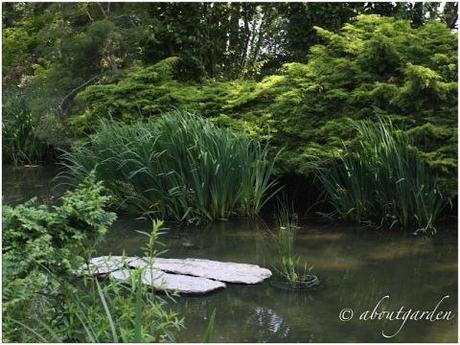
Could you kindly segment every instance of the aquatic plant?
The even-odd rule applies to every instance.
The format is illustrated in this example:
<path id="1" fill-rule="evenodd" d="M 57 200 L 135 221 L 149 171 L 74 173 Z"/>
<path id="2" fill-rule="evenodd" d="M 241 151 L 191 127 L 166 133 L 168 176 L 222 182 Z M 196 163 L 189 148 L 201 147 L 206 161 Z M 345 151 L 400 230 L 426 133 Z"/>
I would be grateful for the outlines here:
<path id="1" fill-rule="evenodd" d="M 274 162 L 268 155 L 269 147 L 226 128 L 217 127 L 202 117 L 181 111 L 174 111 L 158 118 L 141 121 L 128 125 L 106 120 L 101 122 L 101 131 L 91 143 L 66 153 L 62 156 L 66 170 L 63 174 L 74 183 L 80 181 L 90 170 L 95 169 L 98 178 L 102 180 L 116 198 L 118 204 L 122 209 L 142 213 L 150 213 L 160 217 L 182 221 L 194 222 L 227 218 L 235 215 L 248 216 L 255 216 L 271 196 L 276 193 L 275 182 L 271 178 Z"/>
<path id="2" fill-rule="evenodd" d="M 286 281 L 291 288 L 308 288 L 319 284 L 319 280 L 316 275 L 311 273 L 313 266 L 309 265 L 306 262 L 301 268 L 300 261 L 302 259 L 294 254 L 294 244 L 296 232 L 298 228 L 297 223 L 288 210 L 286 199 L 282 202 L 279 201 L 279 205 L 277 214 L 278 226 L 278 232 L 274 235 L 274 240 L 277 248 L 279 260 L 275 268 L 282 280 Z"/>
<path id="3" fill-rule="evenodd" d="M 281 256 L 281 267 L 278 271 L 282 278 L 285 279 L 292 288 L 305 288 L 312 287 L 319 284 L 319 280 L 316 275 L 312 275 L 313 266 L 306 264 L 301 268 L 299 270 L 300 262 L 300 257 L 288 256 Z"/>
<path id="4" fill-rule="evenodd" d="M 293 252 L 295 233 L 295 229 L 286 227 L 279 227 L 277 234 L 275 234 L 275 240 L 277 247 L 278 253 L 280 257 L 289 257 L 293 256 Z"/>
<path id="5" fill-rule="evenodd" d="M 391 227 L 398 225 L 403 228 L 415 228 L 419 231 L 436 232 L 434 225 L 448 201 L 440 192 L 437 178 L 421 158 L 408 136 L 403 132 L 394 127 L 391 121 L 380 118 L 375 122 L 367 121 L 351 122 L 357 133 L 359 142 L 357 146 L 345 146 L 334 163 L 325 167 L 318 167 L 318 176 L 324 188 L 328 200 L 334 208 L 334 212 L 329 216 L 335 216 L 343 220 L 361 223 L 385 224 Z"/>
<path id="6" fill-rule="evenodd" d="M 280 229 L 286 229 L 295 230 L 298 226 L 298 214 L 295 210 L 293 204 L 288 202 L 286 194 L 282 193 L 282 198 L 277 198 L 277 208 L 275 214 L 277 224 Z"/>
<path id="7" fill-rule="evenodd" d="M 203 343 L 211 343 L 213 339 L 214 332 L 215 318 L 216 313 L 216 309 L 214 308 L 209 320 L 205 333 L 202 340 Z"/>
<path id="8" fill-rule="evenodd" d="M 279 235 L 281 238 L 279 238 L 279 261 L 278 265 L 275 265 L 275 271 L 278 273 L 282 280 L 286 281 L 291 288 L 307 288 L 315 286 L 319 284 L 319 280 L 317 276 L 311 273 L 314 267 L 306 263 L 301 267 L 301 259 L 299 256 L 295 256 L 292 251 L 292 244 L 286 244 L 286 238 L 282 238 L 285 235 L 280 235 L 287 232 L 286 230 L 280 230 Z"/>
<path id="9" fill-rule="evenodd" d="M 282 258 L 292 258 L 293 256 L 294 243 L 296 232 L 298 228 L 298 221 L 296 213 L 293 210 L 293 205 L 288 202 L 285 194 L 283 194 L 282 199 L 278 198 L 277 201 L 277 206 L 275 214 L 275 218 L 277 223 L 277 228 L 278 232 L 274 234 L 274 238 L 279 256 Z"/>

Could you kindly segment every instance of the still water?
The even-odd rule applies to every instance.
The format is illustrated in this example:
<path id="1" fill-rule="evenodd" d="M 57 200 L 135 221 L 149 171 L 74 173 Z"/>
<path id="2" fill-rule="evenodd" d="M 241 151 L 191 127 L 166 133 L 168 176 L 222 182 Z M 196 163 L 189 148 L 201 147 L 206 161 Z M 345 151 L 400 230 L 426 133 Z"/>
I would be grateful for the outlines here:
<path id="1" fill-rule="evenodd" d="M 437 236 L 425 238 L 387 231 L 374 231 L 335 225 L 305 224 L 296 234 L 295 251 L 302 261 L 311 264 L 321 281 L 320 288 L 307 293 L 282 290 L 273 286 L 269 280 L 256 286 L 233 285 L 207 296 L 179 297 L 173 306 L 185 319 L 185 328 L 177 336 L 178 342 L 201 342 L 211 314 L 216 310 L 213 342 L 457 342 L 457 231 L 454 225 L 439 227 Z M 257 264 L 271 269 L 277 261 L 270 233 L 274 227 L 262 221 L 239 220 L 198 227 L 171 227 L 163 237 L 168 252 L 162 256 L 179 258 L 194 257 Z M 3 165 L 3 201 L 15 204 L 36 195 L 48 199 L 54 192 L 52 178 L 56 172 L 54 168 L 47 167 L 14 169 Z M 99 250 L 99 254 L 140 254 L 145 238 L 134 230 L 149 231 L 150 223 L 121 214 Z M 388 296 L 376 310 L 401 311 L 400 318 L 405 314 L 413 316 L 416 311 L 432 311 L 441 299 L 446 296 L 436 310 L 456 315 L 449 321 L 408 320 L 401 328 L 403 320 L 360 320 L 360 315 L 368 309 L 370 314 L 376 305 L 384 296 Z M 349 321 L 340 321 L 339 314 L 343 308 L 352 308 L 354 317 Z M 396 335 L 390 338 L 383 337 L 382 332 L 389 336 Z M 343 314 L 348 318 L 351 312 Z"/>

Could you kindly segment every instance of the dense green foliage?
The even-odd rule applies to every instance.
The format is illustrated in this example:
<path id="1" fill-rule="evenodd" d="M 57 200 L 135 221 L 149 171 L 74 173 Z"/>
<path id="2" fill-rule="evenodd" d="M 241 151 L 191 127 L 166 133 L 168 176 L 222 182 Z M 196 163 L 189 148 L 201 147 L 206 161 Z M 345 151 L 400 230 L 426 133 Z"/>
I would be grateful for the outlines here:
<path id="1" fill-rule="evenodd" d="M 74 132 L 78 138 L 70 138 L 69 116 L 83 113 L 86 107 L 73 101 L 76 95 L 90 85 L 97 83 L 111 83 L 124 80 L 127 72 L 133 69 L 142 74 L 142 67 L 147 68 L 167 58 L 179 57 L 173 78 L 181 80 L 225 80 L 239 78 L 260 78 L 274 73 L 285 62 L 308 62 L 308 52 L 313 45 L 324 42 L 323 35 L 316 30 L 315 26 L 337 33 L 345 23 L 354 22 L 358 14 L 377 14 L 410 21 L 412 27 L 421 27 L 433 19 L 454 30 L 456 24 L 458 3 L 447 3 L 440 8 L 440 3 L 195 3 L 141 3 L 129 2 L 107 3 L 5 3 L 2 14 L 3 54 L 3 75 L 4 105 L 16 94 L 21 95 L 32 125 L 28 139 L 5 143 L 8 153 L 4 158 L 11 159 L 22 156 L 17 163 L 49 158 L 32 148 L 30 142 L 42 141 L 54 149 L 68 146 L 72 140 L 81 139 L 81 131 Z M 255 103 L 261 103 L 250 89 L 260 85 L 250 83 L 240 89 L 229 85 L 231 93 L 250 92 Z M 146 92 L 124 101 L 132 103 L 141 99 L 142 104 L 159 94 Z M 212 104 L 219 109 L 221 96 L 211 96 Z M 169 85 L 163 83 L 163 95 L 168 95 Z M 12 120 L 20 117 L 9 111 Z M 138 110 L 145 110 L 143 104 Z M 153 109 L 159 108 L 153 103 Z"/>
<path id="2" fill-rule="evenodd" d="M 27 107 L 24 97 L 17 94 L 9 94 L 4 97 L 4 101 L 2 105 L 2 149 L 4 160 L 12 161 L 15 165 L 36 162 L 45 157 L 45 153 L 48 145 L 42 140 L 38 136 L 35 130 L 38 127 L 34 120 L 34 118 Z"/>
<path id="3" fill-rule="evenodd" d="M 90 256 L 96 244 L 102 239 L 108 228 L 116 218 L 115 214 L 104 211 L 108 199 L 100 182 L 96 182 L 94 174 L 90 174 L 74 191 L 68 193 L 63 197 L 59 206 L 38 205 L 34 199 L 26 203 L 15 207 L 3 206 L 3 257 L 2 276 L 3 290 L 2 301 L 3 341 L 26 342 L 115 342 L 119 340 L 129 342 L 174 340 L 172 332 L 182 324 L 175 313 L 166 310 L 165 301 L 159 298 L 135 277 L 125 285 L 115 282 L 101 285 L 93 278 L 76 277 L 75 271 Z"/>
<path id="4" fill-rule="evenodd" d="M 255 216 L 274 191 L 271 176 L 274 160 L 267 157 L 268 147 L 225 128 L 219 128 L 203 118 L 189 113 L 177 111 L 163 115 L 159 118 L 127 125 L 103 120 L 101 129 L 94 141 L 62 156 L 64 164 L 71 179 L 79 181 L 95 168 L 97 175 L 117 198 L 117 203 L 123 208 L 137 212 L 150 213 L 171 219 L 192 222 L 230 217 L 236 214 L 246 216 Z"/>
<path id="5" fill-rule="evenodd" d="M 15 207 L 3 206 L 3 229 L 2 233 L 3 251 L 2 279 L 3 283 L 3 332 L 5 339 L 14 340 L 21 340 L 22 333 L 17 331 L 12 319 L 23 320 L 27 321 L 36 316 L 40 319 L 47 320 L 55 315 L 43 312 L 59 307 L 60 302 L 59 297 L 60 291 L 58 282 L 52 276 L 70 277 L 74 268 L 83 263 L 93 246 L 88 247 L 88 242 L 94 243 L 101 239 L 115 218 L 114 213 L 107 213 L 103 208 L 109 199 L 103 195 L 103 188 L 100 183 L 96 183 L 94 175 L 90 175 L 74 192 L 69 192 L 62 198 L 62 205 L 58 206 L 37 205 L 36 199 Z"/>
<path id="6" fill-rule="evenodd" d="M 104 207 L 108 201 L 108 197 L 103 195 L 104 190 L 100 182 L 96 182 L 94 174 L 90 175 L 81 183 L 75 191 L 66 193 L 62 200 L 62 205 L 56 206 L 38 205 L 36 198 L 13 208 L 7 205 L 3 205 L 3 230 L 2 234 L 4 267 L 3 272 L 5 285 L 15 279 L 28 279 L 31 273 L 38 269 L 42 273 L 47 271 L 62 274 L 70 273 L 73 267 L 83 263 L 84 257 L 91 253 L 85 249 L 88 242 L 94 243 L 101 239 L 106 232 L 108 227 L 116 218 L 115 214 L 104 211 Z"/>
<path id="7" fill-rule="evenodd" d="M 210 119 L 215 124 L 245 133 L 250 138 L 261 143 L 270 141 L 273 154 L 284 148 L 274 168 L 277 175 L 296 176 L 309 185 L 304 190 L 320 190 L 321 186 L 310 186 L 313 176 L 312 155 L 323 164 L 334 161 L 344 146 L 357 145 L 356 127 L 350 126 L 348 118 L 359 121 L 384 116 L 407 133 L 419 157 L 441 181 L 439 187 L 444 193 L 456 191 L 457 159 L 457 3 L 347 3 L 157 3 L 72 3 L 6 4 L 3 11 L 4 89 L 3 157 L 18 164 L 35 162 L 45 158 L 47 151 L 93 141 L 101 129 L 100 119 L 112 118 L 139 128 L 140 121 L 156 122 L 152 119 L 174 109 L 191 112 Z M 141 184 L 136 187 L 110 186 L 119 201 L 132 208 L 135 199 L 142 211 L 153 211 L 178 219 L 184 217 L 188 219 L 228 217 L 237 199 L 225 194 L 217 207 L 209 198 L 186 192 L 179 187 L 156 194 Z M 154 202 L 154 196 L 164 200 L 181 195 L 167 207 Z M 146 171 L 128 173 L 123 180 L 137 180 Z M 195 212 L 190 213 L 190 194 L 194 195 Z M 84 157 L 88 163 L 83 170 L 86 174 L 95 163 Z M 239 204 L 237 214 L 251 213 Z"/>
<path id="8" fill-rule="evenodd" d="M 435 176 L 421 159 L 408 136 L 403 132 L 394 128 L 390 122 L 380 121 L 376 123 L 368 122 L 354 123 L 358 133 L 359 145 L 355 147 L 344 147 L 343 151 L 339 153 L 338 163 L 319 169 L 319 177 L 325 189 L 325 193 L 335 209 L 332 215 L 346 221 L 361 223 L 367 222 L 407 228 L 413 228 L 418 231 L 429 232 L 435 232 L 434 224 L 447 203 L 447 198 L 440 193 L 438 181 Z"/>
<path id="9" fill-rule="evenodd" d="M 151 64 L 170 56 L 179 55 L 184 62 L 182 72 L 193 79 L 242 75 L 260 70 L 261 65 L 276 66 L 277 62 L 289 60 L 305 60 L 305 54 L 312 45 L 320 41 L 313 27 L 318 25 L 336 32 L 346 23 L 354 20 L 358 14 L 376 14 L 410 20 L 414 28 L 430 20 L 438 19 L 454 29 L 456 24 L 456 3 L 447 4 L 441 13 L 439 3 L 254 3 L 132 3 L 128 2 L 110 3 L 8 3 L 2 8 L 4 48 L 3 70 L 7 80 L 15 79 L 19 80 L 24 76 L 38 76 L 34 73 L 40 66 L 48 77 L 68 77 L 59 84 L 71 88 L 60 92 L 66 93 L 83 81 L 99 72 L 114 71 L 139 63 Z M 69 76 L 78 77 L 78 80 L 70 80 Z M 48 85 L 52 80 L 43 80 Z"/>
<path id="10" fill-rule="evenodd" d="M 124 282 L 87 277 L 79 270 L 117 217 L 105 208 L 112 207 L 156 217 L 195 223 L 238 216 L 255 217 L 278 190 L 279 176 L 301 176 L 300 181 L 315 181 L 304 189 L 324 190 L 324 206 L 333 208 L 327 215 L 342 221 L 435 233 L 438 220 L 457 190 L 458 43 L 456 29 L 458 3 L 420 3 L 134 3 L 28 3 L 3 3 L 2 159 L 18 164 L 31 164 L 56 158 L 57 149 L 66 149 L 61 157 L 65 177 L 77 188 L 66 193 L 56 205 L 39 205 L 36 198 L 15 207 L 3 205 L 3 290 L 2 301 L 3 340 L 10 342 L 122 342 L 155 342 L 174 341 L 174 333 L 184 323 L 151 288 L 142 283 L 143 268 L 137 270 Z M 298 217 L 293 206 L 282 203 L 277 216 L 279 228 L 275 238 L 279 260 L 276 270 L 294 288 L 319 284 L 309 265 L 300 263 L 293 246 Z M 143 253 L 152 260 L 159 254 L 156 245 L 163 222 L 155 221 Z M 213 335 L 214 311 L 203 341 L 210 341 Z"/>
<path id="11" fill-rule="evenodd" d="M 375 114 L 389 116 L 401 127 L 406 128 L 425 161 L 437 172 L 450 178 L 451 188 L 455 185 L 457 134 L 457 36 L 442 24 L 432 22 L 417 28 L 411 28 L 410 22 L 372 15 L 359 17 L 355 23 L 346 25 L 338 34 L 320 28 L 316 30 L 325 43 L 313 46 L 307 63 L 286 63 L 277 74 L 267 76 L 262 81 L 240 80 L 227 82 L 209 81 L 198 84 L 179 81 L 172 76 L 177 58 L 170 58 L 150 67 L 133 70 L 120 83 L 91 86 L 78 96 L 87 103 L 88 111 L 73 121 L 77 133 L 87 132 L 94 128 L 94 118 L 108 115 L 128 121 L 133 118 L 153 116 L 174 107 L 193 111 L 238 129 L 242 129 L 257 138 L 270 138 L 275 146 L 287 146 L 278 166 L 282 172 L 291 171 L 307 174 L 312 170 L 307 163 L 310 154 L 326 159 L 333 158 L 344 141 L 351 141 L 355 135 L 346 118 L 360 119 L 373 118 Z"/>

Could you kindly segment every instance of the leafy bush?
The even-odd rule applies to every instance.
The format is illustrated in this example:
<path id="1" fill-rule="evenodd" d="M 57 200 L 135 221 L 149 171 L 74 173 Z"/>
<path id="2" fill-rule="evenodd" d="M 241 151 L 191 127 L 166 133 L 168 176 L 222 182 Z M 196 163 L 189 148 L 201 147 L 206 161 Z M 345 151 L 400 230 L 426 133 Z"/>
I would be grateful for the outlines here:
<path id="1" fill-rule="evenodd" d="M 96 182 L 94 173 L 90 173 L 88 177 L 73 191 L 69 191 L 62 197 L 62 205 L 58 206 L 37 205 L 36 198 L 13 208 L 7 205 L 3 205 L 3 248 L 4 260 L 12 265 L 7 265 L 4 271 L 15 275 L 10 277 L 25 277 L 35 269 L 45 269 L 51 272 L 68 273 L 75 264 L 81 264 L 84 256 L 88 253 L 86 249 L 86 242 L 92 242 L 100 240 L 106 232 L 108 227 L 116 218 L 115 214 L 106 212 L 104 209 L 110 198 L 103 195 L 104 189 L 101 182 Z M 29 247 L 25 252 L 25 245 Z M 10 267 L 12 271 L 8 271 Z"/>
<path id="2" fill-rule="evenodd" d="M 325 189 L 325 193 L 335 210 L 333 214 L 341 219 L 360 223 L 365 222 L 378 223 L 392 226 L 397 225 L 404 228 L 414 227 L 422 231 L 435 231 L 434 225 L 447 202 L 440 192 L 437 178 L 422 160 L 405 133 L 397 129 L 388 121 L 381 120 L 376 123 L 368 121 L 356 122 L 352 123 L 358 133 L 359 144 L 357 147 L 345 146 L 343 150 L 338 156 L 338 161 L 326 167 L 318 169 L 318 175 Z"/>
<path id="3" fill-rule="evenodd" d="M 274 182 L 270 180 L 274 161 L 267 158 L 269 148 L 227 129 L 217 127 L 205 119 L 185 112 L 172 112 L 157 119 L 126 125 L 110 121 L 102 121 L 101 130 L 93 142 L 63 155 L 64 164 L 68 170 L 66 175 L 74 181 L 80 181 L 90 170 L 95 169 L 98 176 L 116 197 L 119 204 L 122 208 L 137 212 L 150 212 L 171 219 L 193 222 L 206 219 L 228 218 L 233 215 L 255 216 L 270 196 Z"/>
<path id="4" fill-rule="evenodd" d="M 138 270 L 127 282 L 112 281 L 101 283 L 94 277 L 76 275 L 84 261 L 89 257 L 97 242 L 101 239 L 115 218 L 114 214 L 103 210 L 109 200 L 100 182 L 96 182 L 94 172 L 90 174 L 73 192 L 69 192 L 63 197 L 61 206 L 48 207 L 44 205 L 37 205 L 35 200 L 13 208 L 4 205 L 3 222 L 3 341 L 14 342 L 146 342 L 174 341 L 174 331 L 180 328 L 183 322 L 176 313 L 167 309 L 166 300 L 156 296 L 150 288 L 141 281 L 142 269 Z M 162 223 L 155 221 L 146 251 L 150 255 L 156 254 L 154 248 Z"/>
<path id="5" fill-rule="evenodd" d="M 115 218 L 114 214 L 103 211 L 109 197 L 103 195 L 104 190 L 101 183 L 96 183 L 94 174 L 90 174 L 73 192 L 68 192 L 62 199 L 62 205 L 49 207 L 45 205 L 37 205 L 36 198 L 15 207 L 3 206 L 3 268 L 2 272 L 3 288 L 3 324 L 4 338 L 13 341 L 20 340 L 22 335 L 18 332 L 13 320 L 23 320 L 26 324 L 34 315 L 44 320 L 56 314 L 49 315 L 43 311 L 51 311 L 60 306 L 60 294 L 59 283 L 52 277 L 57 276 L 70 279 L 73 269 L 84 262 L 93 247 L 89 245 L 101 239 Z"/>
<path id="6" fill-rule="evenodd" d="M 174 341 L 174 331 L 180 329 L 183 324 L 183 320 L 178 318 L 176 313 L 167 309 L 167 300 L 155 295 L 152 289 L 142 281 L 143 272 L 145 268 L 134 269 L 127 280 L 122 282 L 112 279 L 103 283 L 99 283 L 98 278 L 94 276 L 80 275 L 81 284 L 71 282 L 58 275 L 53 275 L 53 281 L 57 286 L 62 296 L 59 310 L 46 310 L 55 316 L 58 311 L 59 323 L 52 319 L 43 321 L 34 317 L 30 318 L 35 321 L 34 329 L 19 321 L 14 320 L 15 324 L 22 327 L 23 339 L 28 341 L 59 342 L 155 342 Z M 157 252 L 155 248 L 163 222 L 154 221 L 151 234 L 146 234 L 150 240 L 144 249 L 145 253 L 153 261 Z M 172 301 L 173 297 L 167 296 Z"/>
<path id="7" fill-rule="evenodd" d="M 155 79 L 160 65 L 135 70 L 117 83 L 91 86 L 78 95 L 86 103 L 87 111 L 82 119 L 86 119 L 88 129 L 94 128 L 94 118 L 110 114 L 116 118 L 125 119 L 154 116 L 175 107 L 197 113 L 238 129 L 243 129 L 256 138 L 271 138 L 273 147 L 286 147 L 277 164 L 278 172 L 294 171 L 305 175 L 312 172 L 307 158 L 313 154 L 326 160 L 334 157 L 344 141 L 348 143 L 354 139 L 354 132 L 344 118 L 363 119 L 372 118 L 376 115 L 390 116 L 394 122 L 408 129 L 425 133 L 423 141 L 415 143 L 423 158 L 437 173 L 449 179 L 449 188 L 456 191 L 457 144 L 457 35 L 441 23 L 431 22 L 414 29 L 408 21 L 374 15 L 363 15 L 351 24 L 346 24 L 339 33 L 316 28 L 323 44 L 314 45 L 310 50 L 307 63 L 287 63 L 276 74 L 265 77 L 262 81 L 240 80 L 223 82 L 209 80 L 199 84 L 175 80 L 172 72 Z M 428 124 L 435 130 L 424 130 Z M 84 128 L 84 120 L 78 123 Z"/>

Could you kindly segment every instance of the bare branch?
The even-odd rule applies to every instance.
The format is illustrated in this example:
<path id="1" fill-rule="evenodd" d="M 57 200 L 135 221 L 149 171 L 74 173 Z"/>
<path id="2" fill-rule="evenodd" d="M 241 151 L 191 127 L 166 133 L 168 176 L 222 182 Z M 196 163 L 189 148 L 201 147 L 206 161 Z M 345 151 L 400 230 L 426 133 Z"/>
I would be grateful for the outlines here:
<path id="1" fill-rule="evenodd" d="M 70 91 L 69 93 L 65 95 L 61 101 L 58 106 L 58 108 L 61 114 L 65 112 L 68 102 L 74 97 L 76 93 L 91 83 L 95 81 L 100 78 L 101 74 L 92 77 L 88 80 L 78 86 Z"/>

